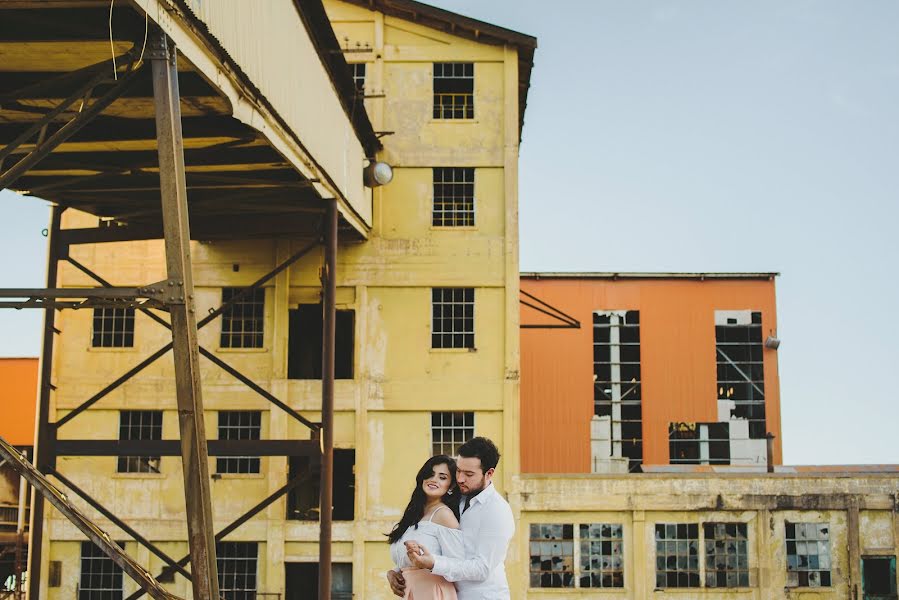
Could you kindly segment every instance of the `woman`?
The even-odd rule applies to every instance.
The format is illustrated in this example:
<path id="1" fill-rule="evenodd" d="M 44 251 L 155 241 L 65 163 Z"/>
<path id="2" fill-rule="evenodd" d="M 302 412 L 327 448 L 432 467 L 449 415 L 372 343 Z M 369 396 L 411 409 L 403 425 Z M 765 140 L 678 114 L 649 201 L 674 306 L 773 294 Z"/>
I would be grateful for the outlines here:
<path id="1" fill-rule="evenodd" d="M 411 600 L 456 600 L 457 594 L 453 584 L 427 570 L 414 568 L 407 555 L 407 541 L 413 550 L 419 546 L 426 547 L 431 554 L 464 558 L 464 547 L 458 520 L 459 490 L 456 480 L 456 465 L 453 459 L 445 455 L 438 455 L 427 460 L 416 475 L 416 487 L 402 517 L 388 536 L 391 554 L 397 570 L 401 570 L 406 584 L 404 598 Z"/>

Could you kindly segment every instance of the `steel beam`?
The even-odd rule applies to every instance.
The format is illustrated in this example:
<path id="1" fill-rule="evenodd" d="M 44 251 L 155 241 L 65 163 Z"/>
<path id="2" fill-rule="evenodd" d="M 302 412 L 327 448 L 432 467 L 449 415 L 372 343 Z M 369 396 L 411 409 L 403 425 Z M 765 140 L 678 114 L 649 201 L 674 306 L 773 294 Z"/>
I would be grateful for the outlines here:
<path id="1" fill-rule="evenodd" d="M 168 278 L 182 283 L 180 300 L 184 303 L 170 305 L 176 389 L 182 447 L 182 459 L 188 532 L 193 577 L 192 586 L 194 600 L 218 600 L 219 594 L 206 440 L 201 390 L 190 242 L 177 67 L 177 52 L 163 32 L 155 30 L 148 53 L 152 67 L 158 146 L 163 223 Z"/>
<path id="2" fill-rule="evenodd" d="M 336 318 L 336 264 L 338 216 L 336 199 L 325 200 L 327 207 L 323 226 L 324 232 L 325 262 L 322 274 L 323 300 L 322 363 L 322 447 L 320 495 L 319 585 L 318 596 L 320 600 L 329 600 L 331 596 L 331 558 L 333 495 L 334 386 L 335 370 Z"/>

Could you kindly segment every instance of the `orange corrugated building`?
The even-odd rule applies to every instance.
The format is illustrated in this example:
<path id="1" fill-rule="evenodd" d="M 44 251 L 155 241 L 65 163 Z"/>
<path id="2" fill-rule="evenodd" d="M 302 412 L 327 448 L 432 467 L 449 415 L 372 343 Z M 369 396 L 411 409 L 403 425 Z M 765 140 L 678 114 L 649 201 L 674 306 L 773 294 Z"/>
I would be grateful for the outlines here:
<path id="1" fill-rule="evenodd" d="M 11 444 L 22 447 L 30 447 L 34 445 L 36 397 L 38 382 L 38 358 L 0 358 L 0 379 L 3 383 L 2 412 L 0 410 L 0 435 Z"/>
<path id="2" fill-rule="evenodd" d="M 773 434 L 773 464 L 782 464 L 774 273 L 707 274 L 523 273 L 521 279 L 521 465 L 525 473 L 573 473 L 638 471 L 643 465 L 706 464 L 758 466 L 767 464 L 767 433 Z"/>

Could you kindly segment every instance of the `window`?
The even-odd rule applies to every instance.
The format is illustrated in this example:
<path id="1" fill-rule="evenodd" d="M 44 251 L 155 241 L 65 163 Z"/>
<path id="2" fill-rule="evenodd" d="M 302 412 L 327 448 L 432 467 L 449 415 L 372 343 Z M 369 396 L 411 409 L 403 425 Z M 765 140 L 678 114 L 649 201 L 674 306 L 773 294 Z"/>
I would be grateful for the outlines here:
<path id="1" fill-rule="evenodd" d="M 728 401 L 732 403 L 731 413 L 732 417 L 749 420 L 749 438 L 754 439 L 764 439 L 767 433 L 765 411 L 765 401 L 761 312 L 745 311 L 716 311 L 715 318 L 718 395 L 719 402 Z"/>
<path id="2" fill-rule="evenodd" d="M 221 596 L 226 600 L 256 600 L 258 546 L 257 542 L 216 542 L 216 555 L 219 585 Z"/>
<path id="3" fill-rule="evenodd" d="M 794 523 L 786 522 L 785 526 L 787 557 L 787 587 L 829 587 L 831 583 L 831 562 L 829 528 L 829 523 Z"/>
<path id="4" fill-rule="evenodd" d="M 434 95 L 433 112 L 433 119 L 474 119 L 474 63 L 434 63 L 433 86 Z"/>
<path id="5" fill-rule="evenodd" d="M 863 595 L 864 600 L 896 600 L 899 596 L 897 596 L 896 556 L 863 556 L 861 568 Z"/>
<path id="6" fill-rule="evenodd" d="M 162 440 L 162 411 L 127 411 L 120 411 L 120 421 L 119 440 Z M 117 471 L 121 473 L 159 473 L 160 456 L 118 456 L 118 462 Z"/>
<path id="7" fill-rule="evenodd" d="M 439 227 L 475 226 L 474 185 L 474 168 L 442 167 L 433 169 L 433 199 L 432 226 Z"/>
<path id="8" fill-rule="evenodd" d="M 474 288 L 432 288 L 432 348 L 465 348 L 474 349 Z"/>
<path id="9" fill-rule="evenodd" d="M 749 587 L 748 551 L 747 546 L 747 527 L 745 523 L 703 523 L 706 565 L 705 572 L 706 587 Z"/>
<path id="10" fill-rule="evenodd" d="M 92 542 L 86 541 L 81 543 L 81 557 L 80 580 L 78 590 L 78 600 L 114 600 L 121 599 L 123 595 L 123 570 L 97 546 Z M 120 547 L 124 544 L 119 542 Z"/>
<path id="11" fill-rule="evenodd" d="M 259 440 L 261 432 L 261 411 L 218 411 L 218 440 Z M 217 460 L 217 473 L 260 473 L 260 458 L 243 456 L 219 456 Z"/>
<path id="12" fill-rule="evenodd" d="M 291 480 L 302 473 L 302 478 L 299 484 L 288 492 L 287 507 L 287 518 L 294 520 L 318 520 L 320 516 L 320 463 L 317 456 L 313 461 L 307 455 L 289 458 L 289 472 L 287 477 Z M 354 519 L 355 483 L 355 450 L 334 448 L 334 464 L 332 498 L 333 503 L 332 518 L 337 521 L 350 521 Z"/>
<path id="13" fill-rule="evenodd" d="M 574 587 L 574 555 L 573 524 L 530 524 L 530 587 L 539 588 Z"/>
<path id="14" fill-rule="evenodd" d="M 289 599 L 296 598 L 316 598 L 319 582 L 319 563 L 285 563 L 286 579 L 286 590 L 285 598 Z M 352 573 L 352 563 L 336 563 L 332 564 L 331 583 L 331 600 L 353 600 Z"/>
<path id="15" fill-rule="evenodd" d="M 300 304 L 297 309 L 289 311 L 288 379 L 322 379 L 322 358 L 323 308 L 321 304 Z M 335 379 L 353 379 L 355 314 L 353 310 L 337 310 L 335 328 L 336 332 L 335 351 Z"/>
<path id="16" fill-rule="evenodd" d="M 223 348 L 262 348 L 264 344 L 264 304 L 265 292 L 264 288 L 260 288 L 248 292 L 226 308 L 222 316 L 222 325 L 220 345 Z M 228 302 L 243 292 L 244 288 L 222 288 L 222 300 L 223 304 Z"/>
<path id="17" fill-rule="evenodd" d="M 432 455 L 444 454 L 450 456 L 456 456 L 461 445 L 470 439 L 474 437 L 474 412 L 432 412 L 431 417 L 432 449 Z"/>
<path id="18" fill-rule="evenodd" d="M 677 588 L 700 587 L 700 574 L 698 552 L 699 543 L 698 524 L 679 524 L 655 524 L 656 554 L 656 588 Z"/>
<path id="19" fill-rule="evenodd" d="M 594 328 L 594 413 L 601 418 L 609 418 L 611 425 L 611 457 L 628 457 L 630 473 L 639 471 L 642 460 L 642 431 L 640 333 L 640 311 L 596 311 L 593 318 Z"/>
<path id="20" fill-rule="evenodd" d="M 133 308 L 106 308 L 93 308 L 92 343 L 92 347 L 105 347 L 109 348 L 126 347 L 134 347 L 134 324 L 135 312 Z"/>
<path id="21" fill-rule="evenodd" d="M 581 568 L 579 578 L 581 588 L 620 588 L 624 586 L 623 531 L 622 525 L 616 524 L 601 523 L 599 524 L 582 524 L 579 528 L 580 554 L 580 564 Z"/>
<path id="22" fill-rule="evenodd" d="M 701 464 L 724 465 L 730 464 L 730 428 L 728 422 L 698 423 L 690 423 L 678 422 L 669 424 L 669 463 L 674 464 Z"/>
<path id="23" fill-rule="evenodd" d="M 366 63 L 352 63 L 348 66 L 350 67 L 357 94 L 360 95 L 364 95 L 365 88 L 366 68 Z"/>

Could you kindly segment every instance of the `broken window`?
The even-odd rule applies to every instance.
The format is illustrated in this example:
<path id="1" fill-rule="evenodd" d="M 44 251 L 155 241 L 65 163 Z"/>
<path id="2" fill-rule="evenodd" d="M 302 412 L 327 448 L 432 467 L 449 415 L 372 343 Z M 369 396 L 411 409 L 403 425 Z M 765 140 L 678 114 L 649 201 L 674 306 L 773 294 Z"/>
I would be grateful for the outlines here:
<path id="1" fill-rule="evenodd" d="M 547 588 L 574 587 L 574 541 L 573 536 L 574 528 L 573 524 L 530 524 L 530 588 Z"/>
<path id="2" fill-rule="evenodd" d="M 317 457 L 299 456 L 290 458 L 288 476 L 291 480 L 302 473 L 301 482 L 288 493 L 287 510 L 287 518 L 293 520 L 318 520 L 320 516 L 320 463 Z M 339 521 L 350 521 L 354 519 L 355 483 L 355 450 L 334 448 L 333 464 L 332 519 Z"/>
<path id="3" fill-rule="evenodd" d="M 81 543 L 80 578 L 78 588 L 78 600 L 120 600 L 123 596 L 123 570 L 93 542 L 85 541 Z M 124 546 L 123 542 L 118 542 L 118 546 Z"/>
<path id="4" fill-rule="evenodd" d="M 224 600 L 256 600 L 257 578 L 258 542 L 217 542 L 215 548 L 220 594 Z"/>
<path id="5" fill-rule="evenodd" d="M 162 411 L 156 410 L 138 411 L 126 410 L 120 412 L 120 419 L 119 440 L 162 440 Z M 159 473 L 160 456 L 118 456 L 117 471 L 121 473 Z"/>
<path id="6" fill-rule="evenodd" d="M 465 348 L 474 349 L 474 288 L 432 288 L 432 348 Z"/>
<path id="7" fill-rule="evenodd" d="M 433 196 L 432 225 L 437 227 L 475 226 L 474 168 L 441 167 L 433 169 Z"/>
<path id="8" fill-rule="evenodd" d="M 319 563 L 308 562 L 310 563 L 285 563 L 286 576 L 285 581 L 285 600 L 299 600 L 316 597 L 319 584 Z M 333 562 L 331 566 L 331 600 L 353 600 L 352 576 L 353 564 Z"/>
<path id="9" fill-rule="evenodd" d="M 793 523 L 787 522 L 785 526 L 787 558 L 787 587 L 829 587 L 831 583 L 831 562 L 829 524 L 825 523 Z"/>
<path id="10" fill-rule="evenodd" d="M 897 595 L 896 556 L 863 556 L 862 561 L 862 578 L 863 600 L 897 600 Z"/>
<path id="11" fill-rule="evenodd" d="M 716 311 L 715 316 L 717 374 L 718 390 L 718 402 L 730 402 L 731 418 L 746 419 L 749 423 L 749 438 L 754 439 L 764 439 L 767 432 L 765 410 L 765 392 L 763 359 L 762 320 L 761 311 Z"/>
<path id="12" fill-rule="evenodd" d="M 692 423 L 677 422 L 669 424 L 669 464 L 701 464 L 724 465 L 730 464 L 730 432 L 729 423 L 723 422 L 701 423 Z"/>
<path id="13" fill-rule="evenodd" d="M 264 306 L 265 292 L 264 288 L 259 288 L 247 293 L 231 304 L 225 309 L 222 315 L 222 324 L 220 344 L 221 348 L 262 348 L 264 344 Z M 228 302 L 243 292 L 245 288 L 222 288 L 222 304 Z"/>
<path id="14" fill-rule="evenodd" d="M 92 334 L 92 347 L 105 347 L 109 348 L 126 347 L 133 347 L 134 341 L 135 312 L 133 308 L 116 308 L 106 307 L 93 309 Z"/>
<path id="15" fill-rule="evenodd" d="M 474 119 L 474 63 L 434 63 L 433 68 L 433 90 L 434 94 L 433 119 Z"/>
<path id="16" fill-rule="evenodd" d="M 698 552 L 699 543 L 698 524 L 682 524 L 661 523 L 655 525 L 656 555 L 656 588 L 677 588 L 700 587 L 700 574 Z"/>
<path id="17" fill-rule="evenodd" d="M 289 311 L 288 379 L 322 379 L 322 362 L 323 306 L 319 304 L 301 304 L 295 309 Z M 354 375 L 354 342 L 355 312 L 351 310 L 337 310 L 335 326 L 335 379 L 352 379 Z"/>
<path id="18" fill-rule="evenodd" d="M 218 411 L 218 440 L 261 440 L 261 411 Z M 220 456 L 216 458 L 217 473 L 260 473 L 260 458 L 247 456 Z"/>
<path id="19" fill-rule="evenodd" d="M 457 456 L 459 447 L 474 436 L 474 412 L 432 412 L 431 432 L 432 436 L 432 455 L 444 454 L 450 456 Z"/>
<path id="20" fill-rule="evenodd" d="M 350 63 L 349 65 L 357 94 L 364 95 L 366 72 L 366 63 Z"/>
<path id="21" fill-rule="evenodd" d="M 611 457 L 628 457 L 630 473 L 639 471 L 642 460 L 642 430 L 640 332 L 639 311 L 596 311 L 593 318 L 594 330 L 593 340 L 594 384 L 594 413 L 601 418 L 609 418 L 611 425 Z"/>
<path id="22" fill-rule="evenodd" d="M 580 557 L 580 566 L 579 579 L 581 588 L 620 588 L 624 586 L 623 529 L 622 524 L 595 523 L 593 524 L 580 524 L 579 529 Z"/>
<path id="23" fill-rule="evenodd" d="M 747 529 L 746 523 L 703 523 L 706 565 L 705 570 L 706 587 L 749 587 L 749 579 Z"/>

